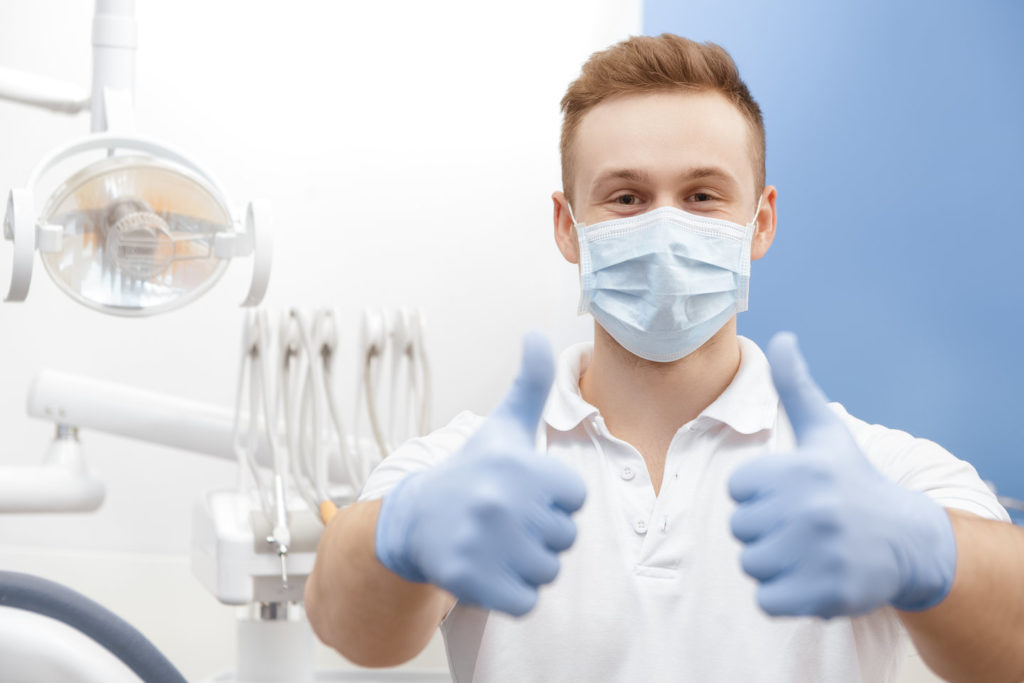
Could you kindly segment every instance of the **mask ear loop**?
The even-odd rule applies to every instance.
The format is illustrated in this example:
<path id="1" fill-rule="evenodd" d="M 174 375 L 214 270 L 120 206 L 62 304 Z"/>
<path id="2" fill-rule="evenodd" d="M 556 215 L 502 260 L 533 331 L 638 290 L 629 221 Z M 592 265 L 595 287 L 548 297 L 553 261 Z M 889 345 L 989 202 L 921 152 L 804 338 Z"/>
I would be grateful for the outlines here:
<path id="1" fill-rule="evenodd" d="M 585 224 L 578 222 L 575 217 L 570 203 L 567 200 L 567 206 L 576 234 L 578 244 L 580 283 L 580 297 L 577 310 L 577 315 L 583 315 L 589 312 L 590 298 L 589 294 L 592 275 L 589 247 L 580 228 L 585 227 Z"/>
<path id="2" fill-rule="evenodd" d="M 759 215 L 763 200 L 764 196 L 763 190 L 759 198 L 755 210 L 755 212 L 749 224 L 750 225 L 756 224 L 757 219 Z"/>
<path id="3" fill-rule="evenodd" d="M 571 220 L 573 221 L 573 228 L 578 227 L 579 223 L 575 218 L 573 210 L 571 204 L 567 201 L 567 205 Z"/>
<path id="4" fill-rule="evenodd" d="M 744 256 L 743 261 L 743 270 L 740 274 L 741 278 L 741 284 L 738 294 L 738 301 L 736 309 L 737 313 L 748 310 L 750 263 L 750 253 L 753 237 L 756 231 L 757 222 L 764 196 L 763 191 L 758 200 L 753 217 L 746 227 L 745 235 L 742 247 Z"/>

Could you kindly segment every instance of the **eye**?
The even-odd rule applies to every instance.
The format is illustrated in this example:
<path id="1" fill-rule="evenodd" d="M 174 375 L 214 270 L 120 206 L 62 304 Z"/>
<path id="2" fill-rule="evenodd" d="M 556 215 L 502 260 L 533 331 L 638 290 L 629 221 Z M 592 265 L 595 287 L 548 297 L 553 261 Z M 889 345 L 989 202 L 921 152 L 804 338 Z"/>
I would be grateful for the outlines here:
<path id="1" fill-rule="evenodd" d="M 620 195 L 613 200 L 620 205 L 631 206 L 637 204 L 639 200 L 637 196 L 632 194 L 624 194 Z"/>
<path id="2" fill-rule="evenodd" d="M 698 202 L 703 202 L 712 201 L 716 198 L 708 193 L 703 192 L 699 192 L 691 195 L 691 199 Z"/>

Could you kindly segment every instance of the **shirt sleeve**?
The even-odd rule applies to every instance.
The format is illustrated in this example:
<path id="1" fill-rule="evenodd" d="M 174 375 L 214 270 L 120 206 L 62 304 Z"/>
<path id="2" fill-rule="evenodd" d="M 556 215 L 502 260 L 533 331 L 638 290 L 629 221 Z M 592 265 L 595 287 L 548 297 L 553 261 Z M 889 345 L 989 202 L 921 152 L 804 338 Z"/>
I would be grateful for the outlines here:
<path id="1" fill-rule="evenodd" d="M 467 410 L 454 417 L 449 424 L 425 436 L 412 439 L 402 444 L 390 455 L 382 460 L 372 472 L 365 483 L 359 498 L 359 502 L 374 500 L 382 497 L 407 475 L 430 468 L 459 450 L 485 419 Z"/>
<path id="2" fill-rule="evenodd" d="M 1009 522 L 1010 517 L 971 464 L 956 457 L 936 443 L 926 439 L 914 437 L 907 432 L 867 423 L 852 416 L 839 404 L 834 403 L 829 406 L 841 417 L 866 455 L 885 476 L 908 489 L 924 493 L 944 507 L 958 509 L 991 519 Z"/>

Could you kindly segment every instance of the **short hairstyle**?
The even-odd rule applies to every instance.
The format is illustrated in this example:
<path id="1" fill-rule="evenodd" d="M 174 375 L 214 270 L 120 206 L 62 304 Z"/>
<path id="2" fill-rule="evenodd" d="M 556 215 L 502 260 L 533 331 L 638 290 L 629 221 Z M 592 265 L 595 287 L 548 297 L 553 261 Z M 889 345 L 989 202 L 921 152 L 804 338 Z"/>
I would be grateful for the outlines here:
<path id="1" fill-rule="evenodd" d="M 659 36 L 635 36 L 593 54 L 583 66 L 580 76 L 571 83 L 561 102 L 563 117 L 560 145 L 563 189 L 570 196 L 574 171 L 571 147 L 581 120 L 588 111 L 607 99 L 622 95 L 645 94 L 681 89 L 697 92 L 704 91 L 718 91 L 736 106 L 750 125 L 753 161 L 755 169 L 756 192 L 763 190 L 765 183 L 765 134 L 762 112 L 739 75 L 737 67 L 726 50 L 714 43 L 700 43 L 672 34 L 665 33 Z"/>

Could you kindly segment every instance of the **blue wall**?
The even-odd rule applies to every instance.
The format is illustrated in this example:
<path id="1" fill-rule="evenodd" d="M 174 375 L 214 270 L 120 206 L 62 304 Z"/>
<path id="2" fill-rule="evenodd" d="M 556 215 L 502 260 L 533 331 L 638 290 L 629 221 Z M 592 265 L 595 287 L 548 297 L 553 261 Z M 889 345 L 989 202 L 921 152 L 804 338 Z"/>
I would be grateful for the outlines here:
<path id="1" fill-rule="evenodd" d="M 780 328 L 797 331 L 812 370 L 825 391 L 859 417 L 931 438 L 972 463 L 1005 494 L 1024 499 L 1024 359 L 1021 352 L 1024 308 L 1024 70 L 1024 3 L 1014 0 L 967 0 L 826 2 L 781 0 L 772 3 L 735 0 L 646 0 L 644 33 L 669 32 L 718 43 L 731 53 L 765 114 L 768 140 L 768 182 L 779 187 L 779 229 L 772 251 L 753 266 L 750 311 L 739 317 L 740 332 L 763 344 Z"/>

